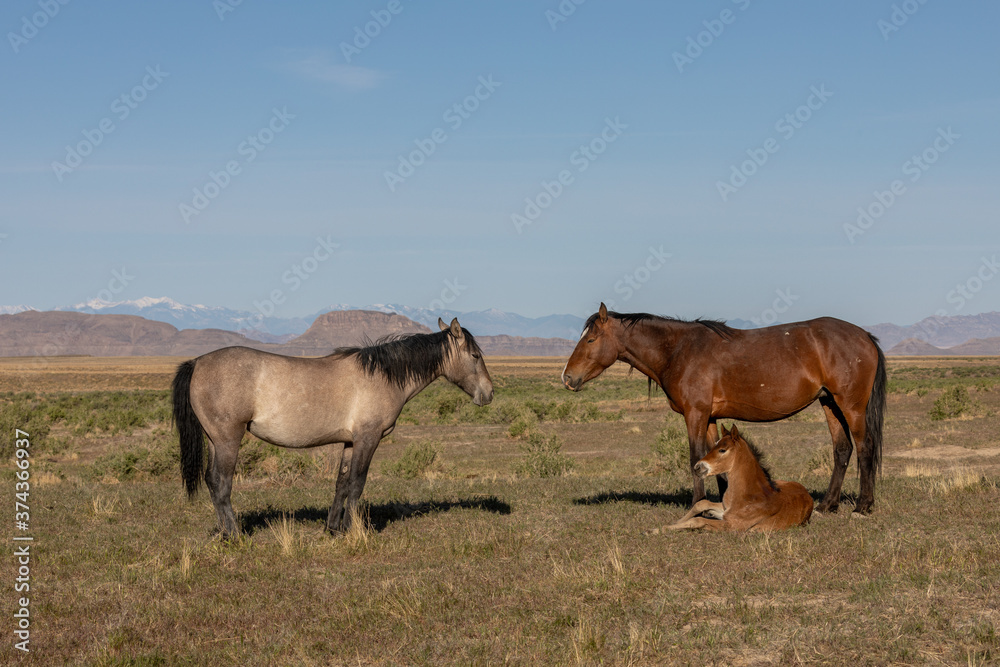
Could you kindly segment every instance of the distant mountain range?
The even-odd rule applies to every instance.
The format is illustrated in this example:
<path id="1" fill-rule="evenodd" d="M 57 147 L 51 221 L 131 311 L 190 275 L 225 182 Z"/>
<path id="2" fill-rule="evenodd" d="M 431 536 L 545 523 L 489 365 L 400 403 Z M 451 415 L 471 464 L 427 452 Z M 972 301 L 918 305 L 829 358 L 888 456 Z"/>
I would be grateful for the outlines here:
<path id="1" fill-rule="evenodd" d="M 0 314 L 0 356 L 55 356 L 78 355 L 101 356 L 196 356 L 223 347 L 240 345 L 291 356 L 320 356 L 328 354 L 338 347 L 358 345 L 391 334 L 429 333 L 432 329 L 399 314 L 360 310 L 334 311 L 320 315 L 302 335 L 282 344 L 266 343 L 253 340 L 234 332 L 217 329 L 178 329 L 170 324 L 132 315 L 29 310 L 13 314 Z M 485 354 L 512 356 L 568 356 L 575 343 L 565 339 L 475 335 Z"/>
<path id="2" fill-rule="evenodd" d="M 333 311 L 360 310 L 399 314 L 434 330 L 439 317 L 447 321 L 457 316 L 462 325 L 477 335 L 501 335 L 527 337 L 578 339 L 585 321 L 582 317 L 566 314 L 532 318 L 495 309 L 467 312 L 412 307 L 400 304 L 373 304 L 362 306 L 334 304 L 308 316 L 291 318 L 263 317 L 259 313 L 214 306 L 183 304 L 168 297 L 145 297 L 135 300 L 112 302 L 97 300 L 57 308 L 53 310 L 94 314 L 120 314 L 137 315 L 147 319 L 171 324 L 179 329 L 199 329 L 214 328 L 237 332 L 255 340 L 271 343 L 283 343 L 305 332 L 318 316 Z M 26 306 L 0 306 L 0 314 L 11 314 L 32 309 Z M 739 328 L 756 328 L 752 322 L 736 319 L 728 321 L 730 325 Z"/>
<path id="3" fill-rule="evenodd" d="M 330 312 L 363 311 L 399 314 L 434 331 L 439 317 L 447 321 L 456 316 L 464 326 L 478 336 L 499 336 L 546 339 L 556 338 L 576 341 L 582 329 L 585 318 L 568 314 L 532 318 L 495 309 L 470 312 L 417 308 L 400 304 L 375 304 L 358 307 L 337 303 L 305 317 L 262 317 L 259 313 L 214 306 L 183 304 L 168 297 L 144 297 L 132 301 L 110 302 L 95 300 L 54 309 L 61 312 L 132 315 L 169 324 L 180 330 L 218 329 L 237 333 L 258 342 L 278 345 L 287 343 L 304 334 L 319 317 Z M 884 323 L 863 327 L 879 337 L 882 348 L 891 354 L 990 354 L 990 352 L 958 352 L 965 343 L 1000 338 L 1000 311 L 974 315 L 932 316 L 911 325 Z M 14 314 L 34 309 L 24 305 L 0 306 L 0 314 Z M 747 320 L 733 319 L 727 323 L 737 328 L 751 329 L 757 326 Z M 990 343 L 975 342 L 970 349 L 993 349 Z"/>
<path id="4" fill-rule="evenodd" d="M 530 318 L 494 309 L 464 313 L 456 311 L 418 308 L 397 304 L 376 304 L 358 307 L 341 304 L 332 305 L 308 316 L 295 318 L 263 317 L 258 313 L 213 306 L 182 304 L 168 297 L 145 297 L 136 300 L 116 302 L 94 300 L 53 310 L 98 314 L 120 314 L 137 315 L 150 320 L 169 323 L 180 329 L 199 329 L 214 328 L 238 332 L 250 338 L 264 342 L 284 342 L 304 333 L 321 314 L 334 311 L 360 310 L 399 314 L 435 330 L 439 317 L 447 321 L 458 316 L 462 325 L 477 335 L 507 335 L 527 337 L 555 337 L 577 339 L 585 319 L 571 315 L 554 315 L 538 318 Z M 29 310 L 24 306 L 0 307 L 0 312 L 9 314 Z"/>

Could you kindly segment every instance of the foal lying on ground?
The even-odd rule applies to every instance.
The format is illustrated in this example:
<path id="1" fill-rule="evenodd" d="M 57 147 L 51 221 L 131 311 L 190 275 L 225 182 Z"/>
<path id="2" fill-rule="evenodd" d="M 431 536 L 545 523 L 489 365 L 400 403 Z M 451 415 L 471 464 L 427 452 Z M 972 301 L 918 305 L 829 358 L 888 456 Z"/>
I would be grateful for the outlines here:
<path id="1" fill-rule="evenodd" d="M 704 528 L 712 530 L 755 531 L 778 530 L 807 523 L 813 510 L 813 499 L 801 484 L 791 481 L 773 481 L 759 462 L 759 452 L 741 437 L 735 424 L 730 432 L 722 427 L 722 437 L 716 446 L 694 466 L 694 473 L 702 478 L 725 473 L 729 483 L 721 503 L 702 500 L 696 503 L 686 515 L 667 528 L 673 529 Z M 707 518 L 699 515 L 707 512 L 718 518 Z"/>

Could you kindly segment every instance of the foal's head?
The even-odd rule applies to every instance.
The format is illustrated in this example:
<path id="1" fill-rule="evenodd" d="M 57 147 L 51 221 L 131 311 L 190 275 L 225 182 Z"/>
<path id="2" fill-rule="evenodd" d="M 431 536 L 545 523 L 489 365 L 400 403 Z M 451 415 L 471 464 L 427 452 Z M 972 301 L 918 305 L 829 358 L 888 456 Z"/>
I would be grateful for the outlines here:
<path id="1" fill-rule="evenodd" d="M 482 351 L 472 335 L 460 326 L 456 317 L 448 326 L 439 317 L 439 326 L 442 331 L 448 331 L 447 343 L 449 350 L 444 359 L 441 370 L 445 378 L 459 387 L 471 397 L 476 405 L 481 406 L 487 405 L 492 401 L 494 394 L 492 381 L 483 359 Z"/>
<path id="2" fill-rule="evenodd" d="M 739 433 L 737 426 L 733 425 L 731 430 L 721 427 L 722 437 L 711 451 L 694 465 L 694 473 L 701 478 L 731 472 L 735 466 L 742 464 L 747 465 L 747 456 L 756 463 L 757 457 L 746 441 Z"/>

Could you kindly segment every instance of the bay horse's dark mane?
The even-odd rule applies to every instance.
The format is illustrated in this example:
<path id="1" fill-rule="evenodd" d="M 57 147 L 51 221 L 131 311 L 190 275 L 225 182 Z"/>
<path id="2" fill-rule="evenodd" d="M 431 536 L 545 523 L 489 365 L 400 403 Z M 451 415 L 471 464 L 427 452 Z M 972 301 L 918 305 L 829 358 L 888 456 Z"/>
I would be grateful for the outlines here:
<path id="1" fill-rule="evenodd" d="M 388 382 L 402 388 L 410 381 L 425 382 L 437 377 L 450 349 L 448 342 L 449 330 L 426 334 L 393 334 L 382 337 L 373 342 L 365 338 L 362 346 L 337 348 L 330 356 L 340 358 L 354 356 L 362 369 L 368 374 L 374 376 L 376 372 L 381 373 Z M 463 328 L 466 344 L 472 352 L 481 353 L 481 349 L 472 334 Z"/>
<path id="2" fill-rule="evenodd" d="M 626 329 L 630 329 L 638 323 L 644 321 L 655 321 L 699 324 L 706 327 L 721 337 L 726 340 L 730 340 L 737 330 L 729 326 L 723 320 L 717 320 L 698 318 L 694 320 L 686 320 L 644 313 L 629 313 L 625 314 L 609 311 L 608 316 L 620 320 Z M 596 313 L 585 322 L 584 331 L 588 331 L 600 315 Z"/>
<path id="3" fill-rule="evenodd" d="M 779 490 L 771 476 L 770 470 L 764 462 L 764 455 L 748 437 L 740 433 L 740 438 L 747 444 L 748 448 L 756 460 L 766 478 L 768 483 L 775 492 Z"/>

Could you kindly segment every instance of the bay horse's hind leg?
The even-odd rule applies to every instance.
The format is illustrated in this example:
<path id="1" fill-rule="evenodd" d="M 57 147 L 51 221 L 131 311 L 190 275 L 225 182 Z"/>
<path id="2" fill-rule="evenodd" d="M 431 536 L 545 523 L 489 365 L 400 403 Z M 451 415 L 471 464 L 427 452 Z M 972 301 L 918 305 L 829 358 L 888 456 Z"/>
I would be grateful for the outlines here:
<path id="1" fill-rule="evenodd" d="M 863 514 L 871 513 L 874 502 L 874 491 L 876 471 L 876 453 L 867 437 L 867 430 L 865 409 L 863 407 L 847 413 L 848 423 L 857 448 L 857 458 L 860 480 L 860 489 L 857 503 L 854 511 Z"/>
<path id="2" fill-rule="evenodd" d="M 853 445 L 850 434 L 848 424 L 841 410 L 830 396 L 819 399 L 825 413 L 833 444 L 833 469 L 828 489 L 821 503 L 817 506 L 816 511 L 824 513 L 837 511 L 840 501 L 842 485 L 853 450 Z"/>
<path id="3" fill-rule="evenodd" d="M 208 465 L 205 472 L 205 480 L 215 508 L 222 533 L 227 537 L 234 535 L 240 532 L 231 503 L 232 484 L 237 462 L 238 452 L 242 438 L 242 430 L 235 439 L 229 433 L 226 439 L 209 437 L 209 456 Z"/>

